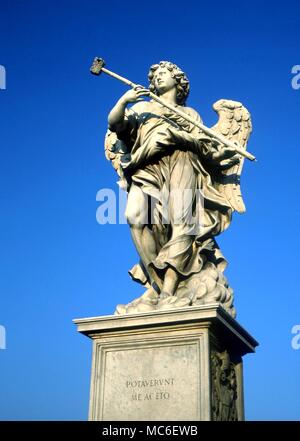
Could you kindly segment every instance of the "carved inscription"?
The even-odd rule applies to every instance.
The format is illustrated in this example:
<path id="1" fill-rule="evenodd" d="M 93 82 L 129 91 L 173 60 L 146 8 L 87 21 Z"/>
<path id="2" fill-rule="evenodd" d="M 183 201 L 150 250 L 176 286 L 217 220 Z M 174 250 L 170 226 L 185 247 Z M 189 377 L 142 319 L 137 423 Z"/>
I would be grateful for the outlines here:
<path id="1" fill-rule="evenodd" d="M 169 400 L 171 397 L 171 389 L 174 385 L 174 378 L 152 378 L 150 379 L 144 379 L 130 380 L 126 381 L 126 388 L 134 393 L 131 394 L 131 400 L 136 401 L 162 400 Z"/>

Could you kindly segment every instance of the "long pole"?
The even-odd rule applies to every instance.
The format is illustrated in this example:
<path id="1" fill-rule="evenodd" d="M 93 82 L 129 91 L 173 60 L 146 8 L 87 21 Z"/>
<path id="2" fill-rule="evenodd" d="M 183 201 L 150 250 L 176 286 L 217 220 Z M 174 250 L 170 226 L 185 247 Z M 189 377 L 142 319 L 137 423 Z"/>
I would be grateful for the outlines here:
<path id="1" fill-rule="evenodd" d="M 202 124 L 191 117 L 176 107 L 168 103 L 162 99 L 158 96 L 150 92 L 149 95 L 153 100 L 159 103 L 163 106 L 176 113 L 189 122 L 200 129 L 206 134 L 222 143 L 227 146 L 234 149 L 237 153 L 252 161 L 256 161 L 255 156 L 248 152 L 237 144 L 227 139 L 227 138 Z M 96 57 L 90 71 L 95 75 L 100 75 L 101 72 L 103 72 L 110 76 L 115 78 L 133 88 L 138 85 L 129 80 L 105 68 L 104 65 L 105 64 L 103 59 Z"/>

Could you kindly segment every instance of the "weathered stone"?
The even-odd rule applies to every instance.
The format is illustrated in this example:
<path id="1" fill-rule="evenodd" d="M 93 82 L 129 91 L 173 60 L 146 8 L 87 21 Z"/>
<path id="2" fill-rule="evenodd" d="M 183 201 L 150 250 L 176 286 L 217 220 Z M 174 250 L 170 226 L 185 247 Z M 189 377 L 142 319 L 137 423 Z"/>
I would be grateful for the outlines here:
<path id="1" fill-rule="evenodd" d="M 224 309 L 216 304 L 203 306 L 119 316 L 108 316 L 74 320 L 79 331 L 93 339 L 93 363 L 91 381 L 90 412 L 89 420 L 138 420 L 142 421 L 169 420 L 181 421 L 186 420 L 244 420 L 242 364 L 242 355 L 253 352 L 257 343 Z"/>
<path id="2" fill-rule="evenodd" d="M 204 126 L 197 111 L 185 105 L 189 92 L 189 82 L 184 72 L 172 62 L 163 61 L 151 67 L 148 76 L 150 84 L 148 89 L 113 75 L 132 86 L 117 102 L 108 116 L 109 127 L 105 139 L 105 153 L 120 177 L 119 185 L 128 192 L 126 215 L 140 260 L 129 272 L 132 278 L 147 288 L 140 297 L 125 305 L 117 305 L 116 314 L 124 314 L 201 305 L 218 301 L 234 318 L 236 314 L 233 304 L 233 291 L 223 273 L 227 263 L 214 238 L 229 226 L 234 211 L 242 213 L 245 209 L 240 189 L 240 180 L 247 143 L 252 129 L 250 114 L 240 102 L 221 99 L 212 106 L 219 116 L 219 122 L 210 129 Z M 91 70 L 95 74 L 105 71 L 103 59 L 96 59 Z M 144 97 L 151 97 L 147 102 Z"/>

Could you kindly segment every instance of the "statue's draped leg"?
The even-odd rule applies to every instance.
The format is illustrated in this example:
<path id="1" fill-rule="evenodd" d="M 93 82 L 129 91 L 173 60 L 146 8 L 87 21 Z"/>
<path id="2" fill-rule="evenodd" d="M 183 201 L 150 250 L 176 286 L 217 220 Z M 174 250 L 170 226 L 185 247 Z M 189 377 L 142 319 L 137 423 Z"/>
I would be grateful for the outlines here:
<path id="1" fill-rule="evenodd" d="M 154 267 L 160 270 L 165 270 L 170 267 L 176 270 L 181 279 L 201 270 L 201 263 L 198 258 L 196 249 L 193 244 L 195 239 L 195 223 L 199 219 L 193 219 L 193 206 L 200 201 L 194 200 L 197 196 L 197 177 L 187 152 L 177 151 L 170 157 L 170 172 L 169 195 L 168 203 L 171 232 L 171 236 L 167 242 L 160 250 L 157 257 L 153 262 Z"/>
<path id="2" fill-rule="evenodd" d="M 150 231 L 147 226 L 135 225 L 130 225 L 131 235 L 137 250 L 144 266 L 149 276 L 152 287 L 159 293 L 162 288 L 162 282 L 161 280 L 153 268 L 149 265 L 153 258 L 153 250 L 155 243 Z"/>

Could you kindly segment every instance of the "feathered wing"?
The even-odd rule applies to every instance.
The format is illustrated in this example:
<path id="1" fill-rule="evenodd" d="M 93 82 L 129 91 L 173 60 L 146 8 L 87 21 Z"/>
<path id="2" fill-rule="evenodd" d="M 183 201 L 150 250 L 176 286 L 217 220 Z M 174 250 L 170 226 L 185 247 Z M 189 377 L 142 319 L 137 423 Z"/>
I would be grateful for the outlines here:
<path id="1" fill-rule="evenodd" d="M 105 136 L 105 140 L 104 145 L 106 158 L 110 161 L 120 177 L 122 177 L 122 170 L 120 164 L 120 160 L 122 155 L 127 152 L 127 146 L 123 141 L 119 139 L 116 133 L 111 131 L 108 129 Z"/>
<path id="2" fill-rule="evenodd" d="M 128 184 L 121 166 L 121 157 L 123 160 L 130 153 L 132 145 L 134 144 L 136 135 L 137 117 L 136 113 L 131 109 L 125 109 L 125 117 L 126 125 L 121 134 L 118 135 L 116 132 L 113 132 L 109 129 L 107 130 L 104 143 L 105 153 L 106 158 L 110 161 L 121 179 L 118 183 L 123 189 L 128 190 Z"/>
<path id="3" fill-rule="evenodd" d="M 222 99 L 213 104 L 213 109 L 218 113 L 219 117 L 217 124 L 212 127 L 212 130 L 218 132 L 224 136 L 229 140 L 233 141 L 237 141 L 240 146 L 246 149 L 247 143 L 252 130 L 251 117 L 250 113 L 240 102 Z M 215 183 L 220 193 L 222 193 L 231 206 L 233 210 L 242 213 L 246 211 L 240 188 L 240 178 L 244 162 L 244 157 L 240 155 L 240 160 L 238 164 L 234 165 L 228 169 L 219 172 Z"/>

